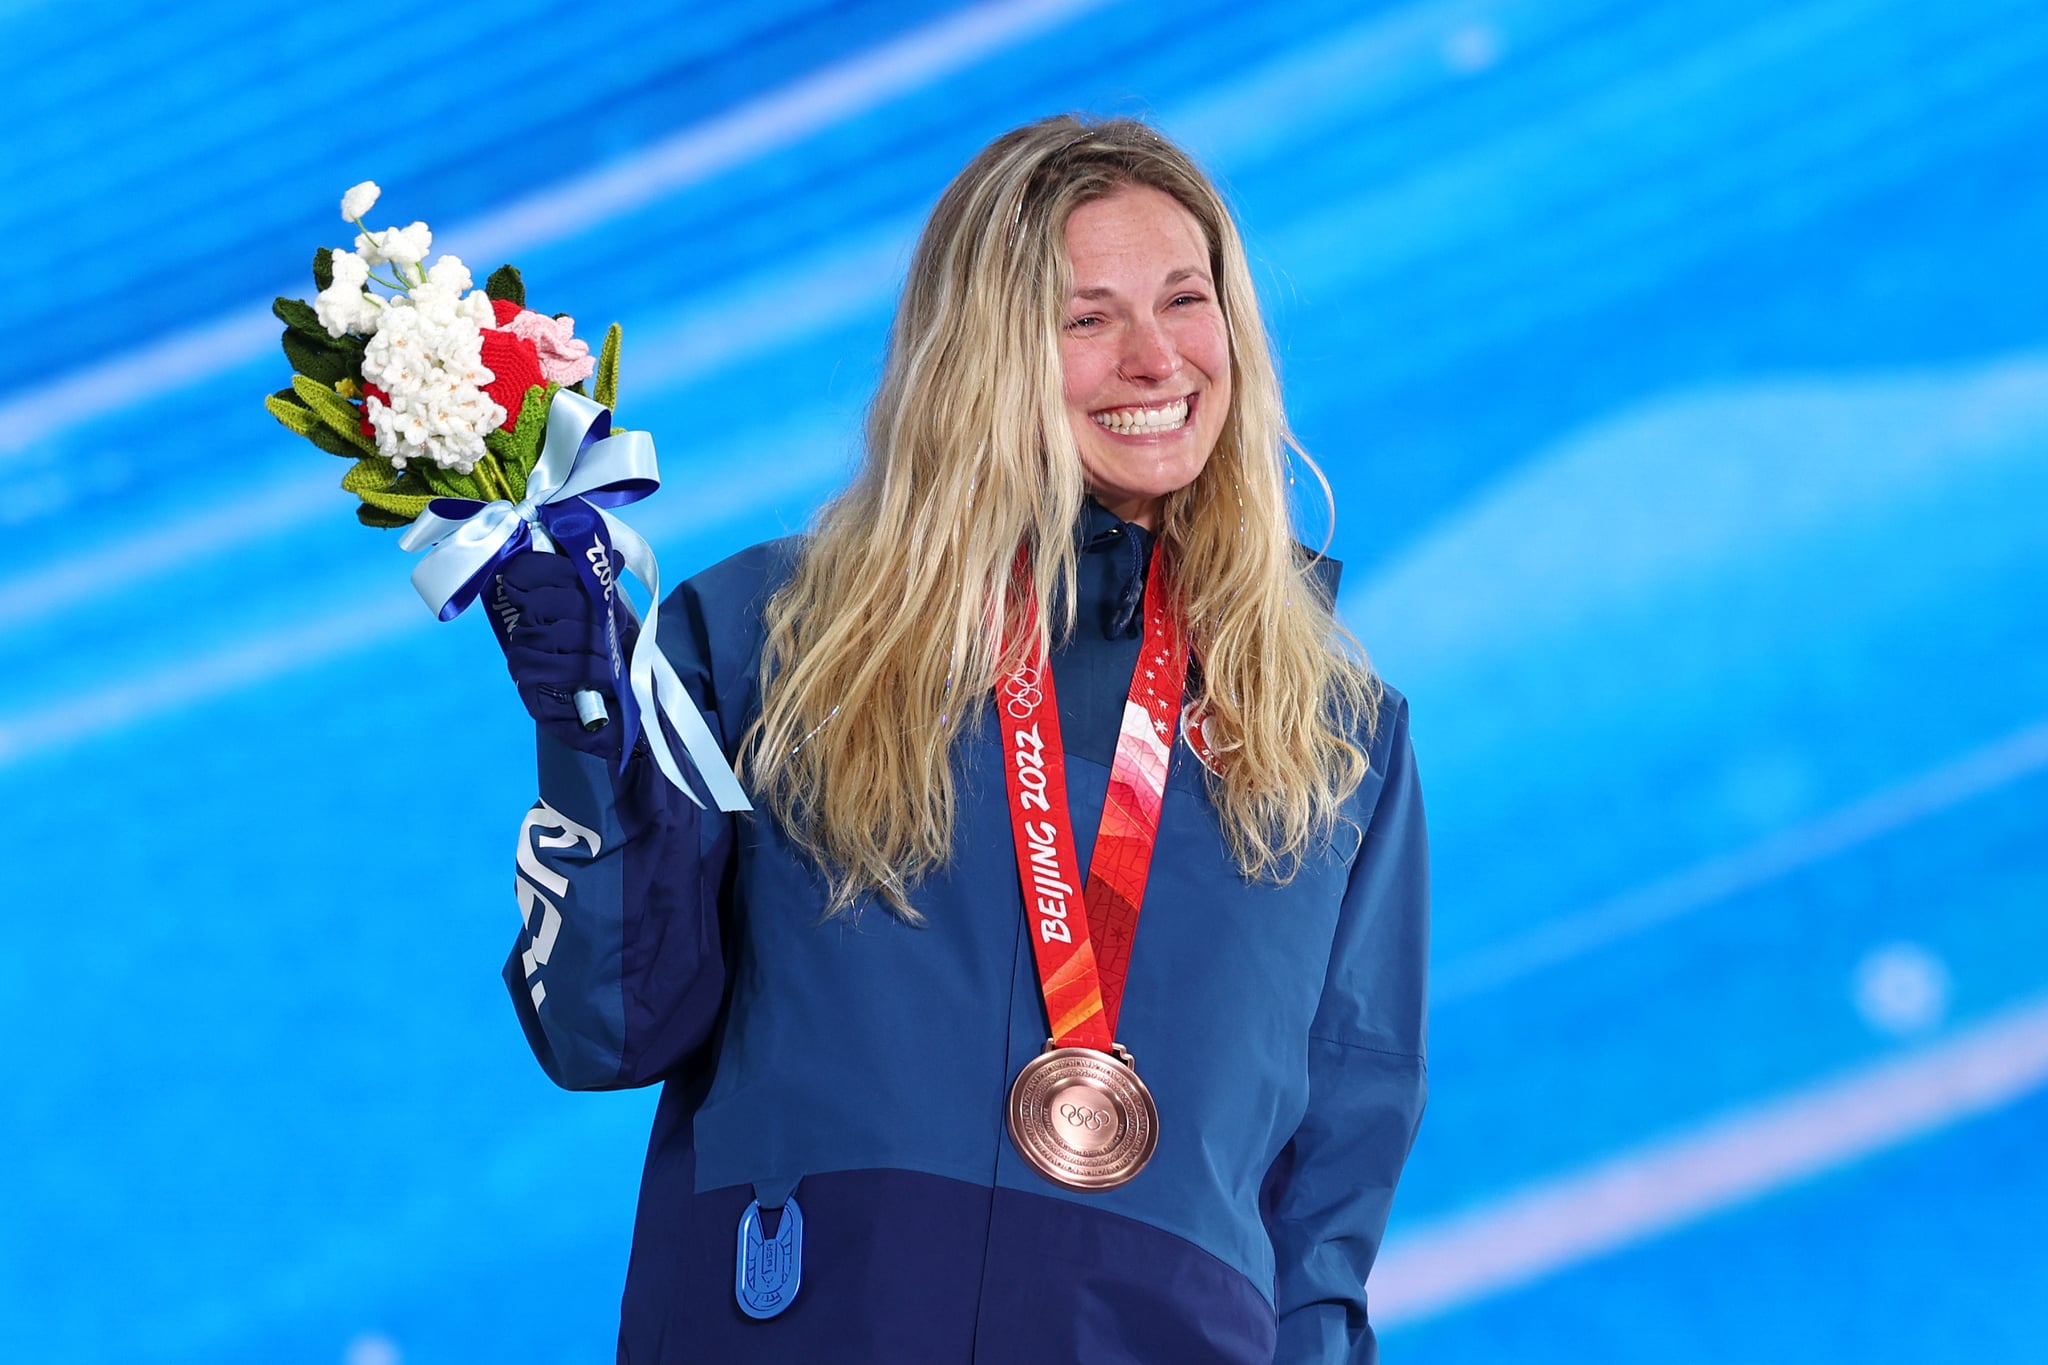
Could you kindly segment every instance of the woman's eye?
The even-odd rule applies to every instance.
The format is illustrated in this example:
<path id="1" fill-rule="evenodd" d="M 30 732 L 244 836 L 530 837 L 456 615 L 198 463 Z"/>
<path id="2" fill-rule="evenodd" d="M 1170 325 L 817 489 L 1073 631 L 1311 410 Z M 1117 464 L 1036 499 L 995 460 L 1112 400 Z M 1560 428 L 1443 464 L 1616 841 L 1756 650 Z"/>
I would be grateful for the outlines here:
<path id="1" fill-rule="evenodd" d="M 1070 320 L 1067 325 L 1069 330 L 1077 330 L 1090 329 L 1100 324 L 1102 319 L 1097 315 L 1086 315 Z"/>
<path id="2" fill-rule="evenodd" d="M 1172 301 L 1172 305 L 1177 307 L 1184 305 L 1198 304 L 1205 301 L 1204 296 L 1197 294 L 1182 294 L 1175 297 Z"/>

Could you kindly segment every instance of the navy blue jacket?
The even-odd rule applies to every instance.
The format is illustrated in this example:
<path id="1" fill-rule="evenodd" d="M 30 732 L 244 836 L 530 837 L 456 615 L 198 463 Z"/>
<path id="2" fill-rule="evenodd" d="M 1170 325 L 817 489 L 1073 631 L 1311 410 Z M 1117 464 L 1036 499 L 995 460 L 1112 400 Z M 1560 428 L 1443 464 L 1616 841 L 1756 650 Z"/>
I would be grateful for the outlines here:
<path id="1" fill-rule="evenodd" d="M 1363 1288 L 1424 1103 L 1427 886 L 1425 835 L 1404 699 L 1390 689 L 1369 747 L 1370 769 L 1330 847 L 1286 886 L 1246 882 L 1227 851 L 1198 759 L 1177 741 L 1118 1031 L 1161 1112 L 1157 1154 L 1131 1183 L 1089 1195 L 1056 1188 L 1021 1162 L 1004 1131 L 1007 1087 L 1048 1037 L 1007 822 L 998 728 L 989 710 L 955 749 L 962 796 L 954 861 L 911 893 L 928 924 L 910 928 L 875 905 L 826 921 L 823 883 L 771 816 L 698 812 L 640 756 L 616 782 L 601 760 L 541 738 L 539 803 L 521 828 L 519 888 L 526 923 L 505 973 L 528 1040 L 550 1078 L 574 1090 L 661 1084 L 622 1307 L 620 1361 L 1136 1365 L 1358 1364 L 1376 1359 Z M 1079 856 L 1089 859 L 1138 640 L 1119 628 L 1148 549 L 1140 534 L 1091 504 L 1081 554 L 1077 628 L 1053 656 Z M 797 541 L 753 547 L 687 581 L 662 607 L 659 640 L 729 752 L 758 708 L 762 607 L 791 569 Z M 737 1226 L 751 1201 L 774 1210 L 792 1190 L 803 1215 L 802 1287 L 789 1308 L 764 1322 L 742 1314 L 733 1296 Z"/>

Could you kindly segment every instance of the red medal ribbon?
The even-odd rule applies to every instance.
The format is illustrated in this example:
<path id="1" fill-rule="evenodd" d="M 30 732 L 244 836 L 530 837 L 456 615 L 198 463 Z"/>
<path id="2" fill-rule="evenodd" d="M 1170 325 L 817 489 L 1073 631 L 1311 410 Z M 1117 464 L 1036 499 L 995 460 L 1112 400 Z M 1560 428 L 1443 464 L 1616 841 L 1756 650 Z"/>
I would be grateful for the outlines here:
<path id="1" fill-rule="evenodd" d="M 1085 885 L 1080 875 L 1065 781 L 1064 755 L 1052 672 L 1042 650 L 1001 680 L 996 697 L 1004 741 L 1009 808 L 1023 897 L 1053 1044 L 1111 1052 L 1133 939 L 1156 841 L 1167 770 L 1187 674 L 1187 651 L 1179 623 L 1169 605 L 1171 585 L 1162 546 L 1154 550 L 1146 585 L 1144 634 L 1124 713 L 1101 821 Z"/>

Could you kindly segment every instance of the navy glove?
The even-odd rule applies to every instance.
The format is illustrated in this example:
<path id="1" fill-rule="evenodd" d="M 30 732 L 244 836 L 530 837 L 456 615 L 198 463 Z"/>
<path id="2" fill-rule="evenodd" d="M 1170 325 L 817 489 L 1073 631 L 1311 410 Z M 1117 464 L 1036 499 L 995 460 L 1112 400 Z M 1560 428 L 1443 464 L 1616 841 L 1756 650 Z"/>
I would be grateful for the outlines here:
<path id="1" fill-rule="evenodd" d="M 510 558 L 499 573 L 487 606 L 521 699 L 541 729 L 568 746 L 610 759 L 618 755 L 623 731 L 606 657 L 604 620 L 569 560 L 562 555 L 528 550 Z M 585 688 L 602 693 L 613 720 L 595 732 L 585 730 L 575 711 L 572 694 Z M 629 608 L 621 624 L 621 647 L 629 657 L 638 631 Z"/>

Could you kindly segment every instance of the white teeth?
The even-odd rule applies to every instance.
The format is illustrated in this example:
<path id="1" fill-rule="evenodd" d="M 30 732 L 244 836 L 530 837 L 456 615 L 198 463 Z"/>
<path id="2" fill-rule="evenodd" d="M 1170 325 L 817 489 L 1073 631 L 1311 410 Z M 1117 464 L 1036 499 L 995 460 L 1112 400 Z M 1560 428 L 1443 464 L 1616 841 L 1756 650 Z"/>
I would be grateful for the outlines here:
<path id="1" fill-rule="evenodd" d="M 1120 408 L 1092 414 L 1094 422 L 1109 430 L 1121 434 L 1149 434 L 1173 430 L 1183 426 L 1188 418 L 1189 407 L 1187 399 L 1178 399 L 1157 407 Z"/>

